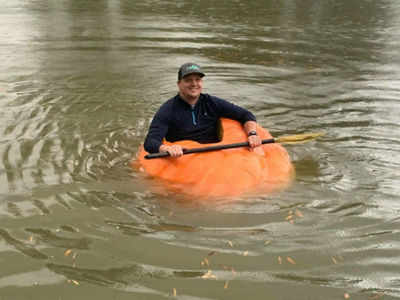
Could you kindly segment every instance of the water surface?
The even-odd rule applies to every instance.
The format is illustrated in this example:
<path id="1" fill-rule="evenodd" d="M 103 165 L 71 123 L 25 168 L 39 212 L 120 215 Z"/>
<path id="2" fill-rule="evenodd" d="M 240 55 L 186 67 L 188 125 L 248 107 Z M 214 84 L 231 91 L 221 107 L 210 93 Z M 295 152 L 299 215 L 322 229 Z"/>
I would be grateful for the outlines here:
<path id="1" fill-rule="evenodd" d="M 400 4 L 395 0 L 355 1 L 143 1 L 34 1 L 12 0 L 3 2 L 0 12 L 0 205 L 0 299 L 165 299 L 175 296 L 182 299 L 312 299 L 396 299 L 400 297 L 399 165 L 400 155 L 399 113 L 400 79 Z M 206 70 L 205 92 L 230 100 L 253 111 L 261 125 L 269 129 L 274 136 L 324 131 L 324 138 L 306 144 L 286 146 L 296 168 L 296 180 L 288 189 L 273 195 L 262 194 L 248 198 L 202 203 L 163 191 L 159 194 L 149 187 L 150 181 L 129 165 L 144 137 L 152 117 L 159 105 L 176 93 L 176 75 L 178 67 L 188 61 L 198 62 Z"/>

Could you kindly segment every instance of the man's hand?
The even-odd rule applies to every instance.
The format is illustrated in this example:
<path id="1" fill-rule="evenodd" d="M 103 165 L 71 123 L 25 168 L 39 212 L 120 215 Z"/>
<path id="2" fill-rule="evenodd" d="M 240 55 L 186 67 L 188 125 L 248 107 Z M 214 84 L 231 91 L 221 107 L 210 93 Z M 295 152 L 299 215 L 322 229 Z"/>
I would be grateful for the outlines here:
<path id="1" fill-rule="evenodd" d="M 246 121 L 248 122 L 244 123 L 244 129 L 248 137 L 249 147 L 250 145 L 251 150 L 261 145 L 262 144 L 262 140 L 261 139 L 257 134 L 256 129 L 257 131 L 257 123 L 254 121 Z"/>
<path id="2" fill-rule="evenodd" d="M 257 135 L 251 135 L 248 137 L 248 141 L 251 148 L 254 148 L 259 146 L 263 143 L 262 142 L 261 138 Z"/>
<path id="3" fill-rule="evenodd" d="M 172 146 L 165 145 L 161 145 L 159 149 L 159 152 L 167 152 L 169 153 L 171 157 L 179 157 L 183 155 L 183 150 L 181 146 L 179 145 L 170 145 Z"/>

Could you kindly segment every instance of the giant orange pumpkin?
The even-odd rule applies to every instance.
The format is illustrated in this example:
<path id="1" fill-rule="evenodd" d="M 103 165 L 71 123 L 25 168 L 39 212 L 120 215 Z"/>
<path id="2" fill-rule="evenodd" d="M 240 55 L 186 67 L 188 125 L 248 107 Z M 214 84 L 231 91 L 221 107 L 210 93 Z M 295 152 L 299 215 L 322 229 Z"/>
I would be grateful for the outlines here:
<path id="1" fill-rule="evenodd" d="M 148 153 L 141 147 L 136 160 L 132 161 L 132 166 L 139 164 L 141 169 L 150 176 L 161 179 L 164 185 L 184 194 L 209 198 L 215 197 L 238 196 L 248 193 L 259 192 L 267 193 L 281 189 L 290 183 L 294 175 L 294 169 L 287 151 L 280 144 L 265 144 L 251 151 L 247 147 L 184 155 L 178 158 L 163 158 L 147 160 L 144 156 Z M 174 143 L 188 149 L 212 145 L 227 144 L 247 141 L 246 135 L 240 123 L 229 119 L 222 119 L 223 135 L 222 139 L 219 143 L 203 145 L 193 141 L 181 141 Z M 258 125 L 257 131 L 262 139 L 268 139 L 272 137 L 268 131 Z M 173 143 L 164 142 L 168 145 Z"/>

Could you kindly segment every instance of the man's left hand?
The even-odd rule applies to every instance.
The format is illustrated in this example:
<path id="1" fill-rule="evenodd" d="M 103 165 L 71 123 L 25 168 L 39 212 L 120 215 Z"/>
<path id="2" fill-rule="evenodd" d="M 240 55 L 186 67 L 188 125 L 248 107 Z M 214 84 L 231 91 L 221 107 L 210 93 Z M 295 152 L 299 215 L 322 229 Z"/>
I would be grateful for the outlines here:
<path id="1" fill-rule="evenodd" d="M 261 138 L 257 135 L 252 135 L 248 137 L 249 146 L 252 148 L 258 147 L 259 146 L 263 143 L 262 142 Z"/>

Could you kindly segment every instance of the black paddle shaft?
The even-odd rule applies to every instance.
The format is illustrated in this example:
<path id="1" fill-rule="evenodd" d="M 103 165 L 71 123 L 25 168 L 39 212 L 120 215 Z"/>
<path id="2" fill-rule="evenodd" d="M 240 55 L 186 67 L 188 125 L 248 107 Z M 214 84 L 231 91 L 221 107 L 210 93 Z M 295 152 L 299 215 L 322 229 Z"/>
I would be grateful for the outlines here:
<path id="1" fill-rule="evenodd" d="M 183 153 L 184 155 L 188 154 L 206 152 L 222 150 L 243 147 L 247 147 L 249 146 L 249 142 L 242 142 L 238 143 L 229 144 L 221 145 L 217 145 L 205 147 L 188 149 L 183 149 Z M 157 153 L 154 153 L 145 155 L 146 160 L 147 159 L 151 159 L 168 157 L 171 155 L 167 152 L 161 152 Z M 272 139 L 268 139 L 262 140 L 262 144 L 275 143 L 275 139 L 271 138 Z"/>

